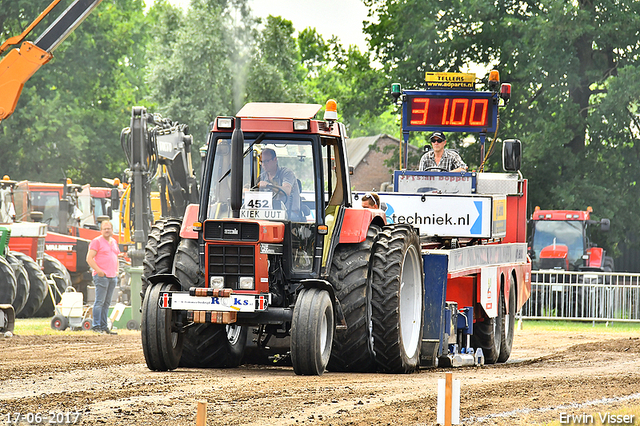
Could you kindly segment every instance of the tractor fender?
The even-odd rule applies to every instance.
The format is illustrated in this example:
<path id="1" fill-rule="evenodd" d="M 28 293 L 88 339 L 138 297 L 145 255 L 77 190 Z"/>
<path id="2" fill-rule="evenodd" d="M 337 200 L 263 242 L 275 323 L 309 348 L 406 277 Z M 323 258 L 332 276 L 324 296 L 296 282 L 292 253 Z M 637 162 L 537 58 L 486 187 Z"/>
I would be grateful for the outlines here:
<path id="1" fill-rule="evenodd" d="M 179 237 L 189 239 L 198 239 L 198 233 L 194 229 L 194 222 L 198 221 L 199 208 L 199 204 L 189 204 L 186 209 L 184 215 L 180 232 Z"/>
<path id="2" fill-rule="evenodd" d="M 369 227 L 373 223 L 381 227 L 386 225 L 386 219 L 383 211 L 378 209 L 345 208 L 344 211 L 344 215 L 340 232 L 339 243 L 358 243 L 362 242 L 366 239 Z"/>
<path id="3" fill-rule="evenodd" d="M 589 264 L 587 265 L 591 268 L 598 268 L 602 269 L 604 265 L 604 252 L 603 248 L 599 247 L 592 247 L 588 250 L 589 260 L 588 258 Z"/>
<path id="4" fill-rule="evenodd" d="M 328 292 L 332 302 L 334 310 L 336 329 L 346 329 L 347 326 L 344 314 L 340 303 L 335 294 L 333 286 L 327 281 L 319 279 L 307 279 L 300 281 L 301 286 L 298 291 L 304 288 L 317 288 Z"/>

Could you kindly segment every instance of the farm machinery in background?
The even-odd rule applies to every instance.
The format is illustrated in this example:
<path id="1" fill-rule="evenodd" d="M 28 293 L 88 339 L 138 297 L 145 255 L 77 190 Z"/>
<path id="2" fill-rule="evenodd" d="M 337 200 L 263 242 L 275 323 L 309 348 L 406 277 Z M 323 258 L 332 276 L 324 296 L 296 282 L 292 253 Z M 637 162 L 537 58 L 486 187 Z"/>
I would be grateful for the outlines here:
<path id="1" fill-rule="evenodd" d="M 592 208 L 588 207 L 586 211 L 568 210 L 541 210 L 537 206 L 531 217 L 532 230 L 531 232 L 529 252 L 531 257 L 533 270 L 550 270 L 613 272 L 615 268 L 613 258 L 606 255 L 605 249 L 593 245 L 589 237 L 589 226 L 598 225 L 601 232 L 607 232 L 610 228 L 610 220 L 605 218 L 598 221 L 591 219 Z"/>
<path id="2" fill-rule="evenodd" d="M 188 204 L 197 202 L 199 197 L 197 183 L 192 165 L 191 152 L 193 141 L 186 124 L 181 124 L 162 117 L 158 114 L 147 113 L 145 107 L 133 107 L 130 125 L 121 132 L 121 144 L 129 166 L 125 173 L 128 179 L 128 184 L 120 201 L 120 225 L 121 244 L 127 245 L 132 267 L 129 269 L 131 276 L 131 318 L 140 325 L 141 297 L 147 286 L 146 276 L 171 271 L 172 259 L 166 252 L 167 248 L 171 248 L 176 242 L 181 221 Z"/>
<path id="3" fill-rule="evenodd" d="M 407 374 L 423 365 L 468 365 L 507 361 L 512 347 L 516 312 L 530 295 L 530 265 L 526 248 L 526 182 L 519 174 L 520 142 L 505 140 L 503 154 L 506 173 L 470 173 L 396 172 L 397 192 L 380 195 L 396 213 L 394 224 L 388 222 L 390 211 L 355 208 L 349 177 L 345 126 L 337 121 L 336 102 L 328 101 L 323 121 L 315 118 L 321 105 L 248 103 L 233 117 L 216 117 L 209 135 L 201 185 L 200 204 L 191 204 L 169 239 L 149 238 L 147 254 L 156 253 L 155 264 L 163 262 L 164 270 L 145 277 L 149 284 L 144 295 L 142 313 L 142 344 L 147 367 L 160 371 L 183 367 L 232 367 L 248 359 L 287 359 L 297 374 L 318 375 L 326 371 L 378 371 Z M 438 90 L 396 92 L 403 105 L 403 132 L 406 142 L 411 131 L 454 131 L 479 132 L 483 143 L 486 133 L 496 129 L 499 102 L 508 99 L 509 85 L 500 92 L 496 72 L 489 92 Z M 454 195 L 441 191 L 419 192 L 414 183 L 466 181 L 466 192 L 457 187 Z M 266 180 L 262 176 L 272 160 L 288 170 L 286 181 Z"/>
<path id="4" fill-rule="evenodd" d="M 591 220 L 592 208 L 583 211 L 577 210 L 541 210 L 537 205 L 530 219 L 531 231 L 528 250 L 532 261 L 532 281 L 534 285 L 530 305 L 527 310 L 529 316 L 537 317 L 556 316 L 568 318 L 590 317 L 598 310 L 595 306 L 600 305 L 604 296 L 599 294 L 600 290 L 590 288 L 590 284 L 601 285 L 610 285 L 615 268 L 613 258 L 607 255 L 604 249 L 593 244 L 590 238 L 590 229 L 596 225 L 602 233 L 610 230 L 610 219 Z M 622 279 L 633 280 L 631 274 Z"/>
<path id="5" fill-rule="evenodd" d="M 58 270 L 56 260 L 44 253 L 45 241 L 47 232 L 46 225 L 39 223 L 14 222 L 15 214 L 13 200 L 13 189 L 16 183 L 5 176 L 0 182 L 0 226 L 3 236 L 3 240 L 0 252 L 11 267 L 12 271 L 4 271 L 0 276 L 3 283 L 0 287 L 8 288 L 13 287 L 10 283 L 15 281 L 15 294 L 11 303 L 14 308 L 16 316 L 22 318 L 37 316 L 43 316 L 43 305 L 53 306 L 49 290 L 49 282 L 45 273 L 56 274 Z M 3 295 L 3 303 L 10 297 L 11 291 L 0 290 Z"/>

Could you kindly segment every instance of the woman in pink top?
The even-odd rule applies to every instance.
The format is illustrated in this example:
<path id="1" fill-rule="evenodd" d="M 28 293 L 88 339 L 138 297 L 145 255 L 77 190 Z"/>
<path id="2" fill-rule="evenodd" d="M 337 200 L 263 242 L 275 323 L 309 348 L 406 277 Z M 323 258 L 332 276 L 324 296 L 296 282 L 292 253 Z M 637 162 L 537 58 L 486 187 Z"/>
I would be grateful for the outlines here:
<path id="1" fill-rule="evenodd" d="M 120 252 L 117 241 L 112 237 L 113 233 L 113 227 L 110 221 L 106 220 L 101 222 L 101 236 L 94 238 L 89 245 L 89 249 L 86 260 L 93 270 L 93 279 L 95 287 L 95 300 L 93 310 L 93 325 L 92 330 L 99 333 L 108 334 L 118 334 L 110 330 L 107 324 L 109 306 L 117 283 L 118 269 L 118 256 Z"/>

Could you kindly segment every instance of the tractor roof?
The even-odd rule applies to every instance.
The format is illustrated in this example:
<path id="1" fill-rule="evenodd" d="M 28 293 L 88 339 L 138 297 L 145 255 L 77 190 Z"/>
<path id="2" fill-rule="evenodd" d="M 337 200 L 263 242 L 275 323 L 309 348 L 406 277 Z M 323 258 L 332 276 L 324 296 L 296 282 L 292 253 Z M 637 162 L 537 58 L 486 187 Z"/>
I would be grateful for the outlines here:
<path id="1" fill-rule="evenodd" d="M 235 116 L 245 118 L 270 118 L 293 119 L 313 119 L 322 106 L 317 104 L 283 103 L 260 103 L 257 102 L 245 104 Z"/>

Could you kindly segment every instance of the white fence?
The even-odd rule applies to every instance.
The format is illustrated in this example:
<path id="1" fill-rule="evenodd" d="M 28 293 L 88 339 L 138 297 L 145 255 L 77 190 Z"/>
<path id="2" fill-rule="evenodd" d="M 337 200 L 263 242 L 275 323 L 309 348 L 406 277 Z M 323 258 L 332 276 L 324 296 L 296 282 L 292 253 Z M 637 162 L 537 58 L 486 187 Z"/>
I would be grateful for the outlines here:
<path id="1" fill-rule="evenodd" d="M 620 273 L 545 271 L 533 271 L 532 276 L 531 296 L 521 310 L 521 317 L 527 319 L 554 319 L 592 321 L 640 322 L 640 274 Z"/>

